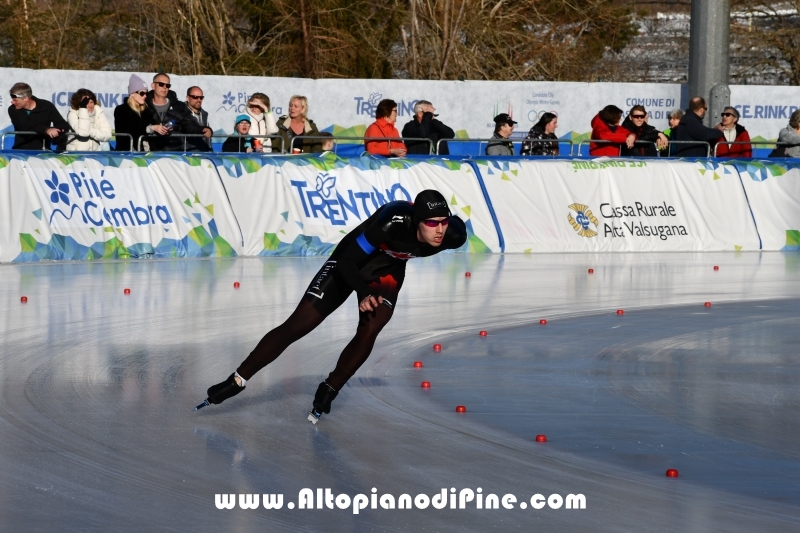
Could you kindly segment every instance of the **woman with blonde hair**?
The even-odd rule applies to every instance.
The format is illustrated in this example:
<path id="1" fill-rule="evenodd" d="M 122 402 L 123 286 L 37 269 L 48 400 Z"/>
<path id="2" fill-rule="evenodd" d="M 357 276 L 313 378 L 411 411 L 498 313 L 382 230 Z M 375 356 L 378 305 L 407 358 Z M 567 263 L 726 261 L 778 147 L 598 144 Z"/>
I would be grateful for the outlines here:
<path id="1" fill-rule="evenodd" d="M 276 141 L 276 151 L 282 146 L 287 153 L 291 150 L 291 142 L 293 138 L 300 138 L 295 141 L 293 146 L 296 153 L 322 153 L 322 139 L 305 140 L 301 137 L 319 137 L 320 133 L 314 122 L 307 118 L 308 110 L 308 99 L 304 96 L 296 95 L 291 97 L 289 104 L 289 114 L 281 117 L 277 124 L 281 139 Z"/>
<path id="2" fill-rule="evenodd" d="M 93 91 L 82 88 L 73 94 L 70 101 L 71 107 L 68 113 L 67 118 L 73 133 L 69 134 L 66 148 L 70 151 L 101 151 L 104 145 L 111 137 L 111 128 L 102 108 L 97 102 L 97 98 Z"/>
<path id="3" fill-rule="evenodd" d="M 251 117 L 251 128 L 249 134 L 255 136 L 259 136 L 274 135 L 278 133 L 278 128 L 275 121 L 274 115 L 271 110 L 269 97 L 265 93 L 256 92 L 250 96 L 247 105 L 246 113 Z M 273 139 L 265 138 L 256 138 L 257 144 L 261 146 L 260 151 L 264 153 L 269 153 L 273 151 Z M 276 151 L 280 151 L 279 147 Z"/>
<path id="4" fill-rule="evenodd" d="M 135 74 L 130 77 L 128 88 L 129 97 L 114 109 L 115 127 L 115 133 L 117 134 L 116 151 L 132 151 L 138 149 L 140 137 L 148 134 L 147 128 L 153 122 L 150 110 L 145 102 L 148 92 L 147 83 Z"/>

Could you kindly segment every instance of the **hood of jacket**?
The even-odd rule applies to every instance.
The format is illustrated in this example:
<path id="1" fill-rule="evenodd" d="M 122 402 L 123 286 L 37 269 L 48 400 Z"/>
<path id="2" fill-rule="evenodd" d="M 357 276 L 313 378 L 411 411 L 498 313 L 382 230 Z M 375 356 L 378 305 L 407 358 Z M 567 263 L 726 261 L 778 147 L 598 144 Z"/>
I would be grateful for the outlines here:
<path id="1" fill-rule="evenodd" d="M 613 126 L 608 124 L 599 117 L 599 113 L 591 120 L 591 125 L 593 129 L 597 129 L 599 130 L 606 129 L 612 132 L 616 131 L 618 126 Z"/>

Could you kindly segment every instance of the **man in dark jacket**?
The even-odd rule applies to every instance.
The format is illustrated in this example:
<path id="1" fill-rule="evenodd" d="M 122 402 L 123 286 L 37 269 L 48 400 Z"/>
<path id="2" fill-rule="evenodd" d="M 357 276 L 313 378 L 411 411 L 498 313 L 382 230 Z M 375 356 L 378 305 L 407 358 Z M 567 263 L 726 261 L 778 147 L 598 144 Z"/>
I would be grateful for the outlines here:
<path id="1" fill-rule="evenodd" d="M 204 131 L 205 138 L 187 138 L 187 144 L 192 150 L 201 151 L 211 151 L 210 139 L 212 131 L 208 122 L 208 112 L 201 107 L 204 99 L 204 94 L 201 88 L 197 86 L 191 86 L 187 91 L 187 95 L 186 104 L 190 112 L 193 119 L 201 126 L 208 129 Z"/>
<path id="2" fill-rule="evenodd" d="M 51 102 L 34 97 L 30 86 L 25 83 L 16 83 L 11 89 L 10 93 L 12 105 L 8 109 L 8 113 L 15 130 L 20 131 L 36 132 L 36 135 L 17 135 L 12 149 L 27 150 L 38 150 L 49 149 L 49 143 L 71 129 L 69 125 Z"/>
<path id="3" fill-rule="evenodd" d="M 419 99 L 414 106 L 415 117 L 405 125 L 402 131 L 402 137 L 409 138 L 430 139 L 433 144 L 433 154 L 437 153 L 437 144 L 440 139 L 453 139 L 455 135 L 454 131 L 440 121 L 434 118 L 435 109 L 429 101 Z M 406 140 L 407 154 L 420 154 L 429 155 L 430 143 L 423 141 L 416 141 Z M 439 147 L 439 155 L 449 155 L 449 149 L 445 141 Z"/>
<path id="4" fill-rule="evenodd" d="M 184 144 L 184 138 L 171 135 L 174 134 L 206 134 L 210 136 L 212 132 L 210 128 L 201 126 L 192 116 L 186 104 L 178 100 L 176 93 L 170 90 L 171 86 L 169 76 L 161 73 L 155 76 L 145 103 L 152 113 L 153 123 L 148 129 L 148 134 L 153 135 L 148 138 L 151 151 L 183 151 L 185 146 L 187 150 L 191 148 L 188 141 Z"/>
<path id="5" fill-rule="evenodd" d="M 709 144 L 671 144 L 670 149 L 670 155 L 681 157 L 708 157 L 709 145 L 713 150 L 713 145 L 725 135 L 718 129 L 705 127 L 701 122 L 707 111 L 706 103 L 702 97 L 695 97 L 690 102 L 689 108 L 677 127 L 672 130 L 670 140 L 675 141 L 698 141 Z"/>
<path id="6" fill-rule="evenodd" d="M 638 142 L 634 146 L 630 148 L 625 144 L 620 147 L 620 156 L 649 157 L 658 157 L 658 149 L 666 147 L 668 140 L 664 134 L 646 122 L 647 118 L 647 113 L 643 105 L 634 105 L 628 116 L 622 123 L 622 127 L 635 135 Z"/>

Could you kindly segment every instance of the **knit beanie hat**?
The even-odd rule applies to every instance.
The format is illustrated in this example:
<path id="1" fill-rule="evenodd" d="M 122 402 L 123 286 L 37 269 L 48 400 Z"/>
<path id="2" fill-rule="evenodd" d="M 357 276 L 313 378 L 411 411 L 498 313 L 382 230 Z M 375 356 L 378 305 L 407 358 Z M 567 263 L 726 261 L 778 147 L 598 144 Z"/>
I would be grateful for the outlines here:
<path id="1" fill-rule="evenodd" d="M 251 123 L 251 118 L 249 115 L 245 114 L 240 114 L 236 117 L 235 122 L 235 126 L 237 126 L 240 122 L 245 121 L 249 123 Z"/>
<path id="2" fill-rule="evenodd" d="M 148 89 L 146 82 L 136 75 L 134 73 L 130 78 L 128 86 L 128 94 L 132 94 L 143 90 L 147 91 Z"/>
<path id="3" fill-rule="evenodd" d="M 415 215 L 420 221 L 436 217 L 449 217 L 451 214 L 446 201 L 442 194 L 435 190 L 424 190 L 416 196 L 413 206 Z"/>

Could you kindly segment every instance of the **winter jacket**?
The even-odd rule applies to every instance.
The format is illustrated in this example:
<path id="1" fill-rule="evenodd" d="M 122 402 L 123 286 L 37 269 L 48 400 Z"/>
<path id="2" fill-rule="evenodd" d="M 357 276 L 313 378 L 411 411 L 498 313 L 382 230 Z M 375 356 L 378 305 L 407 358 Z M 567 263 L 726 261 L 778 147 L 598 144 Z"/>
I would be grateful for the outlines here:
<path id="1" fill-rule="evenodd" d="M 232 152 L 247 153 L 247 148 L 250 148 L 254 150 L 254 138 L 250 136 L 241 136 L 237 135 L 235 136 L 231 136 L 226 139 L 222 146 L 222 152 Z"/>
<path id="2" fill-rule="evenodd" d="M 365 135 L 366 138 L 378 138 L 382 137 L 389 138 L 397 138 L 402 137 L 393 123 L 389 122 L 384 118 L 378 119 L 367 128 Z M 387 157 L 391 155 L 389 151 L 392 148 L 407 148 L 402 141 L 392 140 L 390 141 L 365 141 L 365 149 L 372 155 L 382 155 Z"/>
<path id="3" fill-rule="evenodd" d="M 648 157 L 658 157 L 658 151 L 654 143 L 658 140 L 659 131 L 654 127 L 644 122 L 640 128 L 633 123 L 629 116 L 622 123 L 623 128 L 636 135 L 638 141 L 645 141 L 649 144 L 635 144 L 633 148 L 628 148 L 626 144 L 621 147 L 620 156 Z"/>
<path id="4" fill-rule="evenodd" d="M 409 154 L 417 154 L 428 155 L 429 153 L 437 153 L 437 144 L 440 139 L 451 139 L 455 138 L 455 132 L 450 128 L 434 117 L 432 112 L 425 112 L 422 117 L 421 121 L 418 121 L 416 115 L 412 120 L 405 124 L 402 133 L 402 137 L 407 138 L 424 138 L 429 139 L 433 142 L 432 152 L 430 152 L 431 147 L 430 143 L 423 141 L 404 140 Z M 449 148 L 446 142 L 441 142 L 439 148 L 438 155 L 449 155 Z"/>
<path id="5" fill-rule="evenodd" d="M 102 108 L 96 104 L 91 114 L 86 108 L 79 108 L 78 110 L 70 109 L 67 116 L 68 123 L 76 135 L 69 135 L 66 146 L 67 150 L 74 151 L 99 151 L 102 149 L 101 144 L 106 142 L 110 139 L 112 134 L 110 126 Z"/>
<path id="6" fill-rule="evenodd" d="M 723 138 L 717 144 L 717 157 L 738 158 L 752 158 L 752 146 L 749 144 L 728 144 L 723 134 Z M 749 143 L 750 139 L 749 135 L 745 128 L 739 124 L 735 124 L 736 135 L 733 142 L 744 142 Z"/>
<path id="7" fill-rule="evenodd" d="M 199 138 L 191 137 L 187 139 L 187 149 L 194 151 L 211 151 L 211 139 L 207 138 Z M 195 114 L 187 103 L 187 108 L 193 120 L 199 125 L 203 127 L 207 127 L 211 129 L 208 120 L 208 112 L 204 109 L 201 108 L 199 114 Z"/>
<path id="8" fill-rule="evenodd" d="M 486 156 L 514 156 L 514 147 L 512 142 L 496 133 L 494 133 L 491 141 L 488 142 L 485 150 Z"/>
<path id="9" fill-rule="evenodd" d="M 686 113 L 682 118 L 678 126 L 671 131 L 670 141 L 700 141 L 708 143 L 713 151 L 713 146 L 719 139 L 724 137 L 723 133 L 718 129 L 705 127 L 702 123 L 702 119 L 695 113 L 688 109 Z M 708 149 L 707 144 L 672 144 L 670 150 L 670 156 L 687 157 L 706 157 Z"/>
<path id="10" fill-rule="evenodd" d="M 147 95 L 145 103 L 150 111 L 151 125 L 165 125 L 171 122 L 172 126 L 170 134 L 164 135 L 153 133 L 147 137 L 151 151 L 184 151 L 184 138 L 175 136 L 172 134 L 202 134 L 204 130 L 192 116 L 186 104 L 178 99 L 175 91 L 169 91 L 167 97 L 169 107 L 162 118 L 153 104 L 154 93 L 151 89 Z M 186 150 L 190 149 L 187 137 L 186 142 Z"/>
<path id="11" fill-rule="evenodd" d="M 611 126 L 601 119 L 598 113 L 591 121 L 592 129 L 591 140 L 598 140 L 611 141 L 611 143 L 590 143 L 590 155 L 595 157 L 602 156 L 616 157 L 620 155 L 621 149 L 631 132 L 622 126 Z"/>
<path id="12" fill-rule="evenodd" d="M 538 140 L 551 139 L 555 142 L 523 142 L 520 155 L 525 156 L 555 156 L 559 155 L 559 150 L 558 139 L 556 135 L 552 133 L 545 133 L 541 126 L 533 126 L 527 135 L 526 139 Z"/>
<path id="13" fill-rule="evenodd" d="M 125 98 L 122 104 L 118 105 L 114 110 L 116 141 L 115 151 L 137 151 L 139 148 L 139 140 L 142 136 L 147 135 L 146 128 L 153 123 L 153 119 L 150 108 L 147 107 L 139 114 L 129 107 L 127 102 L 128 98 Z M 132 140 L 127 135 L 132 136 Z M 150 139 L 145 138 L 146 142 Z M 131 148 L 131 141 L 133 144 Z"/>
<path id="14" fill-rule="evenodd" d="M 280 152 L 282 148 L 286 154 L 291 152 L 291 138 L 298 137 L 300 138 L 294 142 L 294 149 L 300 149 L 302 153 L 322 153 L 322 139 L 303 140 L 303 136 L 319 137 L 320 133 L 314 122 L 308 119 L 303 119 L 304 125 L 303 133 L 298 135 L 291 128 L 291 117 L 287 116 L 281 116 L 277 122 L 278 133 L 281 139 L 274 139 L 272 145 L 273 151 Z"/>
<path id="15" fill-rule="evenodd" d="M 35 150 L 50 149 L 50 144 L 58 141 L 46 135 L 46 130 L 52 127 L 67 132 L 70 128 L 68 123 L 51 102 L 32 96 L 31 99 L 36 102 L 35 108 L 29 111 L 25 109 L 16 109 L 13 105 L 8 107 L 8 113 L 15 131 L 34 131 L 38 135 L 16 135 L 13 149 L 24 150 Z"/>
<path id="16" fill-rule="evenodd" d="M 780 130 L 778 140 L 779 143 L 787 143 L 791 146 L 779 147 L 780 148 L 785 148 L 785 157 L 800 157 L 800 135 L 792 128 L 788 126 Z"/>
<path id="17" fill-rule="evenodd" d="M 274 114 L 270 111 L 257 115 L 253 115 L 248 108 L 246 112 L 251 118 L 251 124 L 250 135 L 266 136 L 267 135 L 274 135 L 279 133 Z M 273 152 L 273 139 L 269 138 L 261 138 L 262 144 L 262 153 L 269 153 Z M 280 153 L 279 147 L 275 152 Z"/>

